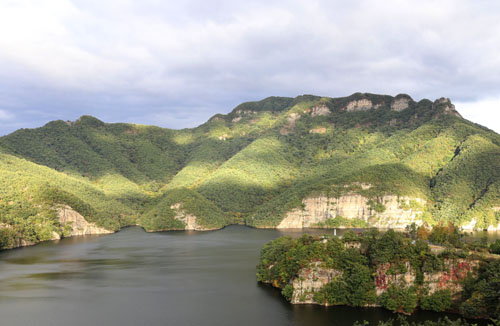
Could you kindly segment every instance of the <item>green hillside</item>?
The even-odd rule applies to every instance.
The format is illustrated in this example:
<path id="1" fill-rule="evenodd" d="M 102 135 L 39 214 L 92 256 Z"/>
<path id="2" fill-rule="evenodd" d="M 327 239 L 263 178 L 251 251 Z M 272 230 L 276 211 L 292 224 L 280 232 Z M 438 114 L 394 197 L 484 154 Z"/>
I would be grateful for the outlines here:
<path id="1" fill-rule="evenodd" d="M 0 202 L 0 247 L 10 247 L 21 239 L 36 242 L 48 239 L 53 232 L 65 235 L 56 215 L 59 205 L 68 205 L 99 226 L 114 230 L 126 225 L 139 224 L 149 230 L 182 229 L 185 225 L 172 207 L 181 207 L 188 214 L 196 216 L 199 228 L 211 229 L 234 223 L 243 223 L 258 227 L 275 227 L 294 209 L 305 209 L 303 199 L 321 195 L 333 198 L 356 194 L 364 197 L 371 211 L 381 213 L 385 210 L 383 198 L 390 195 L 400 198 L 418 198 L 418 205 L 411 201 L 410 209 L 419 210 L 419 218 L 430 224 L 449 221 L 462 226 L 473 220 L 476 228 L 497 227 L 500 219 L 500 136 L 492 131 L 461 118 L 448 99 L 414 101 L 407 95 L 390 96 L 357 93 L 348 97 L 330 98 L 306 95 L 295 98 L 272 97 L 256 102 L 242 103 L 227 115 L 217 114 L 198 128 L 178 130 L 124 123 L 108 124 L 86 115 L 74 122 L 53 121 L 38 129 L 22 129 L 0 138 L 0 179 L 2 183 Z M 402 209 L 410 204 L 401 202 Z"/>

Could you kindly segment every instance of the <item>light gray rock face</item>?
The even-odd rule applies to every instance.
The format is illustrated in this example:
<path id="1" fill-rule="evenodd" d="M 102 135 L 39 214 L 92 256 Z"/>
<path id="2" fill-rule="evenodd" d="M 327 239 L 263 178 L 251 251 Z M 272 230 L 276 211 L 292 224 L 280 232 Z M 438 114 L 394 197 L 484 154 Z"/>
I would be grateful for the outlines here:
<path id="1" fill-rule="evenodd" d="M 183 222 L 185 225 L 185 230 L 190 230 L 203 231 L 214 230 L 217 228 L 207 228 L 197 223 L 197 217 L 188 213 L 184 212 L 186 211 L 182 208 L 182 203 L 177 203 L 170 206 L 170 208 L 174 210 L 177 214 L 173 217 Z"/>
<path id="2" fill-rule="evenodd" d="M 425 201 L 419 198 L 401 197 L 390 195 L 383 196 L 379 202 L 385 206 L 385 211 L 378 213 L 372 209 L 368 203 L 369 199 L 361 195 L 352 193 L 335 198 L 336 197 L 318 196 L 305 198 L 303 201 L 304 209 L 295 209 L 288 213 L 276 228 L 305 228 L 313 226 L 318 223 L 323 223 L 327 220 L 339 216 L 349 219 L 360 219 L 366 221 L 371 227 L 388 228 L 403 228 L 413 223 L 419 225 L 423 223 L 419 217 L 422 212 L 408 207 L 410 206 L 410 201 L 414 201 L 421 205 L 425 205 Z"/>
<path id="3" fill-rule="evenodd" d="M 330 114 L 331 112 L 329 108 L 325 105 L 320 105 L 312 107 L 311 111 L 311 115 L 312 117 L 321 116 L 325 116 Z"/>
<path id="4" fill-rule="evenodd" d="M 181 203 L 177 203 L 175 204 L 170 206 L 170 208 L 174 210 L 177 214 L 173 217 L 183 222 L 185 225 L 185 230 L 204 230 L 204 228 L 199 225 L 198 225 L 196 216 L 189 214 L 188 214 L 182 209 L 182 205 Z"/>
<path id="5" fill-rule="evenodd" d="M 393 110 L 399 112 L 404 110 L 408 108 L 411 100 L 412 99 L 404 97 L 400 98 L 395 98 L 391 104 L 391 110 Z"/>
<path id="6" fill-rule="evenodd" d="M 291 303 L 298 304 L 306 304 L 315 303 L 313 295 L 327 284 L 332 281 L 337 277 L 341 277 L 342 273 L 335 269 L 327 268 L 323 267 L 321 262 L 312 262 L 308 267 L 301 269 L 297 277 L 292 280 L 293 292 Z"/>
<path id="7" fill-rule="evenodd" d="M 444 97 L 437 100 L 433 103 L 433 109 L 437 108 L 439 106 L 444 106 L 444 108 L 443 113 L 446 114 L 453 115 L 462 118 L 462 117 L 459 113 L 455 108 L 455 105 L 452 104 L 449 98 L 444 98 Z"/>
<path id="8" fill-rule="evenodd" d="M 62 226 L 70 226 L 71 230 L 69 236 L 84 235 L 107 234 L 113 233 L 115 232 L 97 226 L 93 223 L 87 222 L 83 216 L 79 213 L 75 211 L 69 206 L 65 205 L 57 210 L 59 221 Z"/>
<path id="9" fill-rule="evenodd" d="M 373 108 L 373 104 L 370 100 L 366 99 L 362 99 L 360 100 L 350 101 L 344 109 L 349 112 L 361 111 L 365 111 L 369 110 Z"/>

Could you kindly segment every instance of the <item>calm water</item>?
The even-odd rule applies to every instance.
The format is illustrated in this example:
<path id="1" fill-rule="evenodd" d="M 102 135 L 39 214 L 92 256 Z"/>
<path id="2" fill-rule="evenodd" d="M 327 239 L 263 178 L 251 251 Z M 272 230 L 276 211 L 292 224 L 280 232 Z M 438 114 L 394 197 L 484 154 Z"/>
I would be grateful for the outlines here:
<path id="1" fill-rule="evenodd" d="M 231 226 L 219 231 L 207 232 L 180 232 L 146 233 L 139 227 L 127 228 L 114 235 L 78 237 L 0 253 L 0 325 L 16 326 L 45 325 L 55 326 L 102 325 L 239 325 L 351 325 L 356 320 L 373 321 L 390 318 L 393 314 L 381 309 L 359 309 L 343 307 L 293 306 L 284 301 L 278 290 L 256 283 L 255 270 L 261 246 L 270 240 L 285 234 L 299 236 L 301 232 L 284 232 L 276 230 L 258 230 L 240 226 Z M 442 315 L 430 313 L 416 313 L 412 319 L 435 319 Z"/>

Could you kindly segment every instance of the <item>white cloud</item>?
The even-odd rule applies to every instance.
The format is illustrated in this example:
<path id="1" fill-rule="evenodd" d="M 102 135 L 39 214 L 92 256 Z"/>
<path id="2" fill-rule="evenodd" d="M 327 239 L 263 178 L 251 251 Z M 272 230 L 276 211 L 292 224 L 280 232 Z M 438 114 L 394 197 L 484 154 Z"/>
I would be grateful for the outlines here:
<path id="1" fill-rule="evenodd" d="M 455 103 L 456 108 L 463 117 L 467 119 L 487 127 L 491 129 L 500 134 L 500 97 L 495 99 L 486 99 L 478 101 L 466 102 L 459 102 Z"/>
<path id="2" fill-rule="evenodd" d="M 112 120 L 124 120 L 142 116 L 142 110 L 154 102 L 147 116 L 175 116 L 179 110 L 191 110 L 192 114 L 206 114 L 206 107 L 212 108 L 214 113 L 228 110 L 243 100 L 254 100 L 271 95 L 293 96 L 305 93 L 333 96 L 343 96 L 357 91 L 390 94 L 407 93 L 416 98 L 450 97 L 455 102 L 467 102 L 500 96 L 500 2 L 493 0 L 474 1 L 462 0 L 424 0 L 417 2 L 394 0 L 323 1 L 277 0 L 260 1 L 198 0 L 174 1 L 142 0 L 2 0 L 0 4 L 0 106 L 50 111 L 48 115 L 66 117 L 99 111 Z"/>

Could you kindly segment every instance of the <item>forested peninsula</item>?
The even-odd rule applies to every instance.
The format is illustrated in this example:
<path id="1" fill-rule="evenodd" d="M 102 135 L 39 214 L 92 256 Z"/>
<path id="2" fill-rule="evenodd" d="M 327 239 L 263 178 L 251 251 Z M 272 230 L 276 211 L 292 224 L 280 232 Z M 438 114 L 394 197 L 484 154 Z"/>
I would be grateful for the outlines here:
<path id="1" fill-rule="evenodd" d="M 500 314 L 500 255 L 500 239 L 488 248 L 485 243 L 469 242 L 464 241 L 463 236 L 452 225 L 435 227 L 432 232 L 424 227 L 418 229 L 413 225 L 408 228 L 407 233 L 397 232 L 390 230 L 382 234 L 376 229 L 370 229 L 357 234 L 349 230 L 342 238 L 331 236 L 316 237 L 305 235 L 297 239 L 282 237 L 272 241 L 262 248 L 260 263 L 257 268 L 257 277 L 260 282 L 269 283 L 280 289 L 286 299 L 295 304 L 344 305 L 359 307 L 383 307 L 395 312 L 410 314 L 417 309 L 459 313 L 468 318 L 482 318 L 496 320 Z M 441 243 L 437 245 L 429 243 Z"/>

